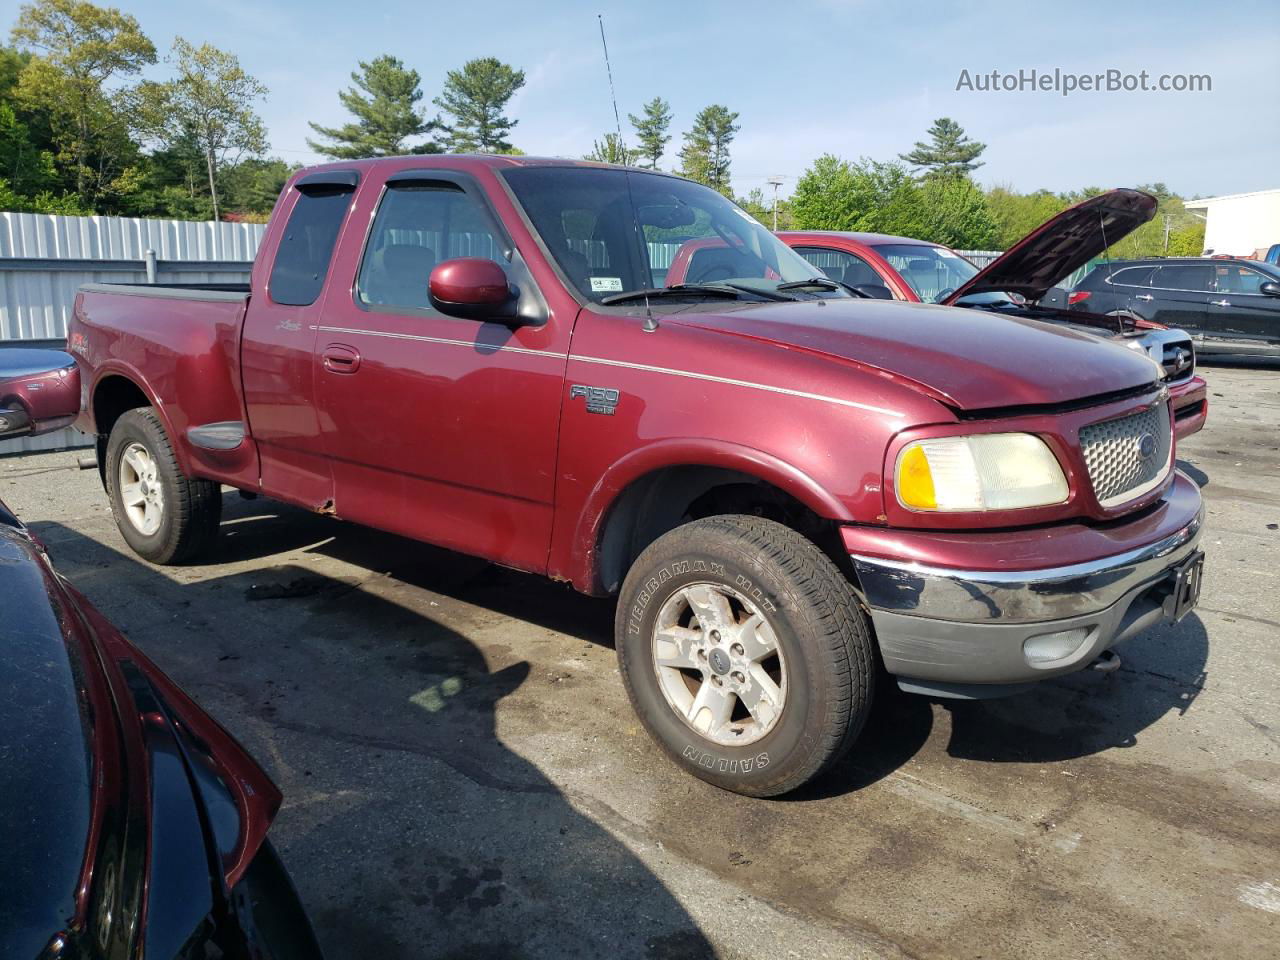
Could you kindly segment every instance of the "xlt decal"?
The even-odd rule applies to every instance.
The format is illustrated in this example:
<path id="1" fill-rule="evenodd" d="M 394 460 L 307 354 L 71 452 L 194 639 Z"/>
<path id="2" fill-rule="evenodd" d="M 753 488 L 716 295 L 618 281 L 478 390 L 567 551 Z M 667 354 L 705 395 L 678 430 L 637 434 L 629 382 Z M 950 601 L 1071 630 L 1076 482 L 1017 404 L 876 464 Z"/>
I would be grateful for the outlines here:
<path id="1" fill-rule="evenodd" d="M 614 415 L 620 396 L 618 389 L 612 388 L 573 384 L 570 393 L 571 399 L 580 397 L 584 399 L 587 413 L 607 415 Z"/>

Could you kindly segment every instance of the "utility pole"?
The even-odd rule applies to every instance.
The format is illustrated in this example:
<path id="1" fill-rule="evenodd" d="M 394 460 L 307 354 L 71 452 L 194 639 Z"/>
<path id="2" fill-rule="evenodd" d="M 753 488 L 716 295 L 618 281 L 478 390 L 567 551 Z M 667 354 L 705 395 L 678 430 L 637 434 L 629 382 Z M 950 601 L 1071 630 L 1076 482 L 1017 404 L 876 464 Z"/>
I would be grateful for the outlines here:
<path id="1" fill-rule="evenodd" d="M 773 188 L 773 226 L 772 228 L 775 233 L 778 228 L 778 190 L 783 181 L 783 177 L 779 175 L 775 175 L 770 177 L 767 181 Z"/>
<path id="2" fill-rule="evenodd" d="M 1168 251 L 1172 216 L 1167 213 L 1163 215 L 1163 254 L 1167 257 Z"/>

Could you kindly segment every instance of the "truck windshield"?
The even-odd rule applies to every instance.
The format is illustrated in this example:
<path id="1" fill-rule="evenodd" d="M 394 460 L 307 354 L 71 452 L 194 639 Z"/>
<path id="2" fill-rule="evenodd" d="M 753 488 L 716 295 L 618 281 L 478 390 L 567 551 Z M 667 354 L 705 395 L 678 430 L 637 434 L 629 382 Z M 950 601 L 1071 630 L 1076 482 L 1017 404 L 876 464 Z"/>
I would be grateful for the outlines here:
<path id="1" fill-rule="evenodd" d="M 685 285 L 684 295 L 697 298 L 699 287 L 716 286 L 748 298 L 777 299 L 848 296 L 844 290 L 816 287 L 800 293 L 777 293 L 779 285 L 812 278 L 819 272 L 739 207 L 708 187 L 670 176 L 617 169 L 581 167 L 528 167 L 508 169 L 502 173 L 543 243 L 571 283 L 587 300 L 625 302 L 619 294 Z"/>

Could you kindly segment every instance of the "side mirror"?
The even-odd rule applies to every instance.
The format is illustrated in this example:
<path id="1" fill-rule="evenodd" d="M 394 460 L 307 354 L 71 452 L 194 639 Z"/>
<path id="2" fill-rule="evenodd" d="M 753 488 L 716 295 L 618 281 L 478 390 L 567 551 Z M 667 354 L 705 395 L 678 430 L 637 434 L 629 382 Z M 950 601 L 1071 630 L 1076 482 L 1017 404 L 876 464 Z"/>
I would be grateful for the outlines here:
<path id="1" fill-rule="evenodd" d="M 886 285 L 869 283 L 854 285 L 854 289 L 863 294 L 871 298 L 878 299 L 893 299 L 893 293 Z"/>
<path id="2" fill-rule="evenodd" d="M 1267 296 L 1280 297 L 1280 282 L 1274 281 L 1268 281 L 1263 283 L 1259 287 L 1259 292 Z"/>
<path id="3" fill-rule="evenodd" d="M 428 285 L 429 298 L 433 307 L 446 315 L 478 321 L 510 322 L 518 318 L 518 291 L 510 284 L 504 271 L 495 261 L 476 257 L 464 257 L 444 261 L 436 265 L 430 273 Z"/>
<path id="4" fill-rule="evenodd" d="M 60 429 L 71 424 L 79 413 L 81 400 L 79 370 L 73 357 L 62 351 L 25 348 L 1 348 L 0 353 L 0 438 L 38 434 Z"/>

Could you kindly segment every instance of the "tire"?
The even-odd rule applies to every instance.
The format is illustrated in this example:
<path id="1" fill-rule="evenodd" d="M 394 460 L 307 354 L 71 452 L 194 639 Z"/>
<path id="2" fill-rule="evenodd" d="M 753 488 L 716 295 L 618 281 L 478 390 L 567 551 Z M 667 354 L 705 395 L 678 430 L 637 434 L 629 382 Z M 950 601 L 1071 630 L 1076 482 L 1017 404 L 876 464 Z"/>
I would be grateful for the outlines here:
<path id="1" fill-rule="evenodd" d="M 779 523 L 757 517 L 726 515 L 695 521 L 671 531 L 650 545 L 630 568 L 621 591 L 614 628 L 620 669 L 632 706 L 649 733 L 677 764 L 696 776 L 726 790 L 755 797 L 777 796 L 800 787 L 837 761 L 857 738 L 871 709 L 876 672 L 872 635 L 847 579 L 813 543 Z"/>
<path id="2" fill-rule="evenodd" d="M 182 473 L 163 424 L 151 406 L 129 410 L 116 421 L 106 445 L 105 480 L 112 510 L 121 534 L 136 554 L 155 564 L 172 565 L 190 562 L 209 550 L 216 540 L 221 512 L 221 486 L 211 481 L 187 477 Z M 144 496 L 143 503 L 125 503 L 125 497 Z"/>

